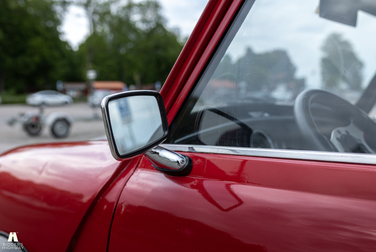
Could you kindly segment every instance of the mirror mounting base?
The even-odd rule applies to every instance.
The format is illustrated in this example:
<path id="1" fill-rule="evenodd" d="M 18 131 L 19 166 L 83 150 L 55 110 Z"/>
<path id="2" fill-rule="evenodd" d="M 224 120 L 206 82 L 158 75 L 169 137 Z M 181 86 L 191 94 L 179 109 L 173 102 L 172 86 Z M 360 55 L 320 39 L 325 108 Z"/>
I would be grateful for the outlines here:
<path id="1" fill-rule="evenodd" d="M 189 157 L 172 151 L 167 149 L 160 146 L 157 146 L 146 152 L 145 154 L 147 158 L 152 164 L 154 168 L 165 173 L 165 174 L 173 176 L 185 176 L 189 175 L 192 170 L 193 165 L 192 161 Z"/>

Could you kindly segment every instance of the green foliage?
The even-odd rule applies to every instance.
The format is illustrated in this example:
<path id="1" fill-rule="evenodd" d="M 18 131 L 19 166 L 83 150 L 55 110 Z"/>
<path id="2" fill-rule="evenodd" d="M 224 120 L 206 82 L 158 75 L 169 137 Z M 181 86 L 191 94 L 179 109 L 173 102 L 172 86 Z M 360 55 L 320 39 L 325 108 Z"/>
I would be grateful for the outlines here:
<path id="1" fill-rule="evenodd" d="M 138 3 L 128 2 L 126 5 L 115 8 L 113 7 L 116 1 L 102 3 L 96 2 L 96 15 L 91 22 L 93 28 L 93 32 L 87 40 L 79 47 L 79 55 L 85 55 L 86 61 L 85 69 L 94 69 L 98 71 L 98 80 L 120 80 L 128 84 L 134 83 L 139 86 L 145 83 L 153 83 L 157 81 L 162 81 L 166 78 L 176 59 L 183 45 L 179 41 L 178 36 L 174 33 L 166 29 L 164 25 L 164 18 L 160 15 L 161 8 L 157 1 L 147 1 Z"/>
<path id="2" fill-rule="evenodd" d="M 137 84 L 161 82 L 166 78 L 178 55 L 183 45 L 179 41 L 178 35 L 165 28 L 165 21 L 161 14 L 161 7 L 157 1 L 147 1 L 136 3 L 128 1 L 124 5 L 123 1 L 113 0 L 11 0 L 0 0 L 0 92 L 5 91 L 15 93 L 33 92 L 42 89 L 54 89 L 57 80 L 68 81 L 84 81 L 87 69 L 95 69 L 98 73 L 98 80 L 120 80 L 128 84 Z M 61 40 L 59 29 L 64 10 L 72 4 L 83 7 L 86 11 L 91 31 L 90 35 L 77 51 L 73 51 L 67 42 Z"/>
<path id="3" fill-rule="evenodd" d="M 77 73 L 71 71 L 71 66 L 74 65 L 74 54 L 66 42 L 61 41 L 59 37 L 60 35 L 57 28 L 61 23 L 54 8 L 52 0 L 2 0 L 0 3 L 0 90 L 6 90 L 14 92 L 28 92 L 46 88 L 53 88 L 57 79 L 77 78 Z"/>
<path id="4" fill-rule="evenodd" d="M 329 35 L 323 44 L 322 49 L 324 55 L 321 62 L 322 81 L 325 89 L 335 91 L 342 88 L 353 90 L 360 90 L 363 77 L 362 75 L 363 63 L 358 58 L 350 42 L 344 39 L 341 34 L 335 33 Z"/>
<path id="5" fill-rule="evenodd" d="M 22 104 L 26 102 L 26 94 L 17 94 L 11 93 L 5 92 L 7 93 L 1 93 L 0 98 L 1 96 L 1 103 L 4 104 Z"/>

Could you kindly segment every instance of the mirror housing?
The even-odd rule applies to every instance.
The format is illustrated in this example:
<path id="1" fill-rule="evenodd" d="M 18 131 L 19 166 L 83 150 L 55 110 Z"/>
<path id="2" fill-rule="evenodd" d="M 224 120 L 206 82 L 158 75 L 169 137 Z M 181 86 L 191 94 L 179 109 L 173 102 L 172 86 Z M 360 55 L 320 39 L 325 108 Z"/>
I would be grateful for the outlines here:
<path id="1" fill-rule="evenodd" d="M 166 139 L 168 132 L 168 123 L 165 109 L 162 97 L 158 92 L 152 91 L 128 91 L 107 96 L 103 99 L 101 105 L 104 124 L 107 137 L 113 157 L 118 160 L 129 158 L 143 153 L 159 144 Z"/>

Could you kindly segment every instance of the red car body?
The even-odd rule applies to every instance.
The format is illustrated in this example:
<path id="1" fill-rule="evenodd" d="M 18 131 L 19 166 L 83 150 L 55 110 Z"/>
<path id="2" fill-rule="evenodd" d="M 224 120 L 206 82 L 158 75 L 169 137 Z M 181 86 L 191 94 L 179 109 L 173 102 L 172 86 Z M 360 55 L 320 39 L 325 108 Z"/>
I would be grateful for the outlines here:
<path id="1" fill-rule="evenodd" d="M 178 177 L 167 175 L 155 169 L 143 154 L 120 162 L 113 159 L 106 141 L 33 145 L 5 152 L 0 158 L 0 230 L 7 233 L 16 232 L 19 240 L 28 251 L 234 251 L 373 251 L 376 246 L 376 165 L 356 163 L 242 155 L 243 154 L 210 153 L 168 144 L 168 148 L 190 157 L 193 163 L 192 172 L 187 176 Z M 210 1 L 172 70 L 161 91 L 165 104 L 169 125 L 173 121 L 242 5 L 243 1 Z"/>

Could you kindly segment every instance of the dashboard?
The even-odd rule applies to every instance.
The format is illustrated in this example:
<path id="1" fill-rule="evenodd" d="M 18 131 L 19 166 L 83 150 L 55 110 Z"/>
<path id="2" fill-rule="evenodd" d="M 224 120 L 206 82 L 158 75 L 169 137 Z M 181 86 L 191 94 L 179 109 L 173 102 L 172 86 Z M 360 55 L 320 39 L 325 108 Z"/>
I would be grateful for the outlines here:
<path id="1" fill-rule="evenodd" d="M 296 125 L 293 113 L 293 107 L 288 105 L 280 105 L 267 103 L 265 104 L 251 103 L 246 105 L 242 104 L 234 104 L 229 106 L 217 108 L 203 108 L 196 112 L 190 114 L 189 119 L 184 122 L 187 126 L 184 130 L 177 132 L 172 129 L 173 135 L 169 137 L 168 142 L 176 144 L 189 144 L 202 145 L 225 146 L 259 148 L 284 149 L 309 149 L 304 147 L 305 143 Z"/>

